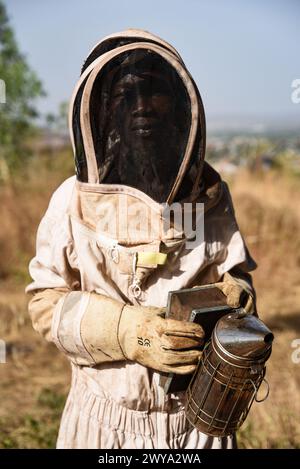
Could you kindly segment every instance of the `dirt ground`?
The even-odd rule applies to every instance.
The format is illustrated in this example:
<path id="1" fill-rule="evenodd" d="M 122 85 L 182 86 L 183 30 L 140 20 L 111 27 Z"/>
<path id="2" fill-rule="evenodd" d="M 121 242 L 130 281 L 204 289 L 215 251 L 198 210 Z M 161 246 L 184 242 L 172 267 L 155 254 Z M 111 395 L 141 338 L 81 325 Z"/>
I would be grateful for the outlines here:
<path id="1" fill-rule="evenodd" d="M 299 216 L 300 190 L 288 180 L 282 179 L 278 185 L 278 175 L 256 177 L 245 174 L 231 181 L 231 186 L 238 219 L 251 253 L 260 265 L 254 274 L 254 282 L 257 290 L 259 315 L 274 332 L 275 338 L 272 355 L 268 363 L 266 376 L 270 386 L 270 396 L 264 403 L 254 403 L 247 419 L 238 434 L 239 445 L 243 448 L 300 448 L 300 363 L 293 363 L 292 354 L 297 355 L 296 349 L 292 347 L 293 340 L 300 339 L 300 281 Z M 0 337 L 7 344 L 7 362 L 0 365 L 0 448 L 54 448 L 60 417 L 70 381 L 69 363 L 53 345 L 46 343 L 32 328 L 26 309 L 27 299 L 24 293 L 24 286 L 28 280 L 25 275 L 5 276 L 0 285 Z M 44 208 L 50 191 L 43 195 L 45 200 L 34 220 L 38 219 Z"/>

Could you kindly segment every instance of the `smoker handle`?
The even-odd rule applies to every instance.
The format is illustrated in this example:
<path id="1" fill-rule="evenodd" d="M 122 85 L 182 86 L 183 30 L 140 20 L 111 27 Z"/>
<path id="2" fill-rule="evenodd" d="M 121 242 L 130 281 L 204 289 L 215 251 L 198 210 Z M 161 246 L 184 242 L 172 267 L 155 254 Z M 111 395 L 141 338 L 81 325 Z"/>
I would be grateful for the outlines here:
<path id="1" fill-rule="evenodd" d="M 269 394 L 270 388 L 268 381 L 264 378 L 263 379 L 260 383 L 265 382 L 267 388 L 266 389 L 266 395 L 261 399 L 257 399 L 257 397 L 259 389 L 251 379 L 251 382 L 255 390 L 255 398 L 254 396 L 255 401 L 259 403 L 264 401 L 268 398 Z"/>

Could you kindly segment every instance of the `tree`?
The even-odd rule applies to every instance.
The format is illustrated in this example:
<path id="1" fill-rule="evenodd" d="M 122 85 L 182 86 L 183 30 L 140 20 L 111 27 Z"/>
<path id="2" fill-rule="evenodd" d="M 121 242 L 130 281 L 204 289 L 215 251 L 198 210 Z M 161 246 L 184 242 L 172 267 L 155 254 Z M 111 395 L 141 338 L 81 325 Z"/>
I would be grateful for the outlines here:
<path id="1" fill-rule="evenodd" d="M 0 78 L 2 86 L 2 92 L 5 87 L 5 103 L 0 101 L 0 179 L 9 174 L 23 162 L 28 153 L 26 149 L 26 141 L 31 134 L 34 128 L 34 120 L 38 115 L 34 102 L 36 98 L 45 94 L 40 81 L 28 65 L 24 56 L 20 51 L 16 42 L 12 28 L 10 26 L 5 7 L 2 1 L 0 0 Z"/>
<path id="2" fill-rule="evenodd" d="M 63 101 L 59 105 L 58 112 L 57 114 L 51 113 L 46 114 L 45 117 L 45 121 L 47 129 L 51 132 L 57 132 L 58 134 L 65 135 L 68 133 L 68 106 L 69 106 L 68 102 Z"/>

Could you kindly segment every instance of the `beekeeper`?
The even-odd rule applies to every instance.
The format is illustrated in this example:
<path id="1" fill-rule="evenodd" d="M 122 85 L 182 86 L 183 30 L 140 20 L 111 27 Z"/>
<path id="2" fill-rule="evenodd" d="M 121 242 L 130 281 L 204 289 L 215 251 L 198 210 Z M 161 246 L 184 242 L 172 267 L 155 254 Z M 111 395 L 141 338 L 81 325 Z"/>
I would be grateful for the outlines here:
<path id="1" fill-rule="evenodd" d="M 234 438 L 213 438 L 200 433 L 187 422 L 184 411 L 185 393 L 166 394 L 159 384 L 160 372 L 192 373 L 201 355 L 204 333 L 200 325 L 165 318 L 168 291 L 216 282 L 231 306 L 238 306 L 242 301 L 247 311 L 254 312 L 254 293 L 249 272 L 255 267 L 239 231 L 227 186 L 209 164 L 204 162 L 205 146 L 205 115 L 199 92 L 176 49 L 155 35 L 140 30 L 128 30 L 108 37 L 97 44 L 86 59 L 70 105 L 70 131 L 76 166 L 76 175 L 68 179 L 55 191 L 38 229 L 36 254 L 30 264 L 30 274 L 33 280 L 26 290 L 34 296 L 28 305 L 33 327 L 49 341 L 53 342 L 69 358 L 72 368 L 72 383 L 63 414 L 57 444 L 58 448 L 217 448 L 234 447 Z M 204 237 L 190 248 L 186 231 L 173 220 L 166 224 L 166 207 L 193 208 L 197 203 L 204 207 Z"/>

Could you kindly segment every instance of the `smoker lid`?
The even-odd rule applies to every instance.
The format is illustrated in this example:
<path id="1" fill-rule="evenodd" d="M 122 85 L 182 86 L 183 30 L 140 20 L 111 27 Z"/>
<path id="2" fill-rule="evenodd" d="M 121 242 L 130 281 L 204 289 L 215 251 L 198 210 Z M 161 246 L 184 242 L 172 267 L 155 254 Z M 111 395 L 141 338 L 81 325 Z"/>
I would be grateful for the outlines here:
<path id="1" fill-rule="evenodd" d="M 274 337 L 269 328 L 258 318 L 250 314 L 247 314 L 242 308 L 236 311 L 238 312 L 231 313 L 221 318 L 216 325 L 214 332 L 214 338 L 217 344 L 218 345 L 227 352 L 240 358 L 253 359 L 257 359 L 264 356 L 270 351 Z"/>

